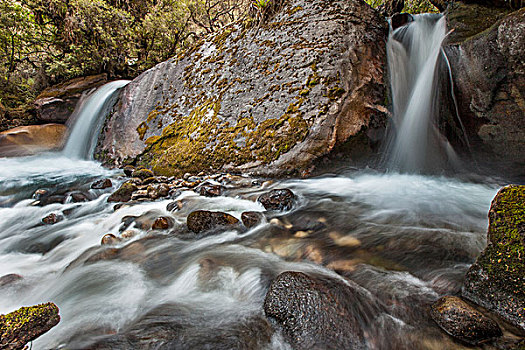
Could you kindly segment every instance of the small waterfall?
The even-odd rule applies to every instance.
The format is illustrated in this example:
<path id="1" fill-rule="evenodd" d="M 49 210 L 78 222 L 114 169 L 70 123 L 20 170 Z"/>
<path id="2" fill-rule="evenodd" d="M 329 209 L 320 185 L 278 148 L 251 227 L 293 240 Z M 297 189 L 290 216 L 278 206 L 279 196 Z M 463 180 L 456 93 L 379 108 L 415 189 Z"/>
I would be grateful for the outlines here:
<path id="1" fill-rule="evenodd" d="M 74 122 L 66 143 L 62 152 L 64 156 L 74 159 L 91 159 L 95 148 L 99 133 L 105 117 L 115 101 L 117 91 L 129 83 L 129 81 L 121 80 L 106 84 L 99 88 L 82 103 L 77 107 L 71 118 Z"/>
<path id="2" fill-rule="evenodd" d="M 446 36 L 446 20 L 444 16 L 433 14 L 414 15 L 414 20 L 407 25 L 391 31 L 387 45 L 387 51 L 393 101 L 393 118 L 390 128 L 385 162 L 389 170 L 412 173 L 435 173 L 454 166 L 457 158 L 451 146 L 446 139 L 440 132 L 436 124 L 437 120 L 439 95 L 437 87 L 438 79 L 437 75 L 438 61 L 441 51 L 441 45 Z"/>

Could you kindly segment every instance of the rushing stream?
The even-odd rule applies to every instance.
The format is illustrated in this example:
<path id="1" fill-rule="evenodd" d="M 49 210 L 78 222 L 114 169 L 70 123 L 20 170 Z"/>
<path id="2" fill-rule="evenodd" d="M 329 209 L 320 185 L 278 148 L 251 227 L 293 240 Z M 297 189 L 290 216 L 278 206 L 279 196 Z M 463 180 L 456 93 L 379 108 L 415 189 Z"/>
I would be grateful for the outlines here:
<path id="1" fill-rule="evenodd" d="M 341 279 L 341 275 L 357 283 L 377 308 L 357 304 L 356 308 L 368 311 L 365 335 L 370 349 L 456 349 L 461 347 L 437 328 L 428 315 L 428 305 L 442 295 L 459 292 L 465 272 L 486 244 L 487 212 L 499 185 L 489 180 L 473 182 L 448 177 L 363 171 L 348 171 L 312 179 L 254 183 L 247 187 L 238 187 L 234 181 L 223 182 L 227 189 L 223 196 L 215 198 L 203 197 L 192 191 L 184 191 L 172 199 L 141 203 L 116 210 L 106 201 L 109 195 L 124 179 L 120 172 L 105 169 L 93 161 L 75 159 L 85 157 L 90 132 L 69 141 L 79 146 L 72 152 L 0 160 L 0 275 L 17 274 L 23 278 L 0 287 L 0 313 L 6 313 L 23 306 L 52 301 L 60 307 L 61 323 L 34 342 L 33 349 L 77 348 L 262 349 L 290 349 L 282 335 L 270 328 L 264 316 L 263 301 L 271 280 L 285 270 L 313 272 Z M 221 210 L 239 218 L 243 211 L 265 211 L 254 199 L 271 188 L 289 188 L 299 197 L 292 211 L 271 214 L 267 222 L 247 231 L 231 230 L 201 239 L 183 240 L 170 232 L 185 226 L 187 216 L 193 209 Z M 115 246 L 100 246 L 101 239 L 106 233 L 120 234 L 125 216 L 137 216 L 150 211 L 175 219 L 175 229 L 163 231 L 148 231 L 132 228 L 138 235 Z M 61 194 L 65 201 L 40 206 L 32 196 L 37 189 L 50 189 Z M 89 189 L 92 181 L 108 177 L 112 179 L 114 187 L 106 190 Z M 99 105 L 103 105 L 116 89 L 125 83 L 118 83 L 103 92 Z M 180 211 L 169 212 L 165 207 L 175 199 L 185 203 Z M 53 225 L 44 225 L 41 219 L 53 213 L 63 219 Z M 405 167 L 415 166 L 411 160 Z M 82 201 L 75 200 L 80 192 Z"/>

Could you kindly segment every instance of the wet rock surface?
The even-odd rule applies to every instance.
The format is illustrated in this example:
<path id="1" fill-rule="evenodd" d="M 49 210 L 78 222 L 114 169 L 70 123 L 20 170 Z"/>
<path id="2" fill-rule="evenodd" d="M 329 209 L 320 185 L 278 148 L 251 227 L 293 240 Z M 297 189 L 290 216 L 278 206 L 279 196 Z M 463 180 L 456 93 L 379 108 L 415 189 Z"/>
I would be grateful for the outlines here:
<path id="1" fill-rule="evenodd" d="M 15 311 L 5 315 L 0 315 L 0 346 L 2 349 L 13 350 L 23 349 L 26 344 L 42 335 L 59 323 L 60 319 L 58 307 L 52 303 L 48 303 L 29 307 L 23 307 Z"/>
<path id="2" fill-rule="evenodd" d="M 490 340 L 494 338 L 504 335 L 496 322 L 482 314 L 460 298 L 452 296 L 446 296 L 441 298 L 432 305 L 430 311 L 433 319 L 445 332 L 458 339 L 464 342 L 472 345 L 476 345 L 482 342 Z"/>
<path id="3" fill-rule="evenodd" d="M 262 195 L 257 199 L 267 210 L 275 210 L 280 211 L 293 209 L 292 208 L 296 197 L 292 191 L 288 189 L 276 189 Z"/>
<path id="4" fill-rule="evenodd" d="M 113 185 L 111 180 L 109 179 L 100 179 L 102 180 L 98 180 L 91 184 L 91 188 L 94 189 L 102 189 L 111 188 Z"/>
<path id="5" fill-rule="evenodd" d="M 241 215 L 241 219 L 243 223 L 247 228 L 251 228 L 256 226 L 263 222 L 265 218 L 263 214 L 259 212 L 243 212 Z"/>
<path id="6" fill-rule="evenodd" d="M 462 293 L 463 297 L 496 313 L 504 319 L 525 332 L 525 196 L 525 186 L 511 185 L 500 190 L 492 202 L 489 214 L 488 245 L 468 271 L 466 277 Z"/>
<path id="7" fill-rule="evenodd" d="M 198 173 L 204 169 L 232 171 L 254 171 L 258 173 L 275 175 L 308 171 L 313 162 L 353 139 L 361 146 L 355 153 L 361 156 L 371 152 L 378 140 L 375 136 L 385 126 L 386 110 L 384 106 L 387 23 L 377 12 L 361 1 L 299 0 L 284 7 L 266 26 L 250 28 L 235 24 L 200 42 L 185 54 L 160 64 L 145 72 L 123 89 L 115 111 L 108 119 L 97 150 L 109 162 L 119 164 L 125 159 L 136 159 L 136 164 L 151 167 L 157 174 L 180 176 L 188 172 Z M 191 143 L 186 136 L 192 134 Z"/>
<path id="8" fill-rule="evenodd" d="M 36 110 L 37 117 L 40 121 L 45 122 L 63 123 L 67 121 L 73 112 L 84 91 L 101 86 L 107 82 L 107 74 L 101 74 L 92 76 L 82 77 L 67 81 L 58 85 L 52 86 L 46 89 L 38 96 L 34 102 Z"/>
<path id="9" fill-rule="evenodd" d="M 287 271 L 281 274 L 273 280 L 267 293 L 264 304 L 264 309 L 266 316 L 275 321 L 281 326 L 294 349 L 367 349 L 366 342 L 363 331 L 363 327 L 367 321 L 355 306 L 363 296 L 355 289 L 339 281 L 327 278 L 311 277 L 303 273 Z"/>
<path id="10" fill-rule="evenodd" d="M 195 233 L 201 233 L 222 227 L 228 227 L 235 226 L 239 223 L 238 219 L 229 214 L 221 212 L 216 212 L 201 210 L 195 211 L 189 214 L 187 218 L 187 225 L 190 230 Z"/>
<path id="11" fill-rule="evenodd" d="M 58 214 L 52 213 L 42 219 L 42 223 L 46 224 L 47 225 L 53 225 L 63 220 L 64 218 L 64 217 Z"/>
<path id="12" fill-rule="evenodd" d="M 36 125 L 22 126 L 0 132 L 0 157 L 26 156 L 38 153 L 44 151 L 57 150 L 62 146 L 67 130 L 66 126 L 58 124 L 46 124 L 44 125 Z"/>
<path id="13" fill-rule="evenodd" d="M 511 13 L 504 9 L 499 12 L 490 8 L 477 14 L 471 7 L 476 5 L 467 5 L 455 2 L 450 12 L 452 29 L 457 27 L 450 40 L 456 44 L 445 46 L 445 51 L 451 65 L 455 95 L 459 109 L 457 112 L 453 102 L 449 101 L 448 113 L 450 120 L 456 120 L 459 114 L 467 135 L 463 135 L 462 127 L 456 122 L 451 122 L 452 128 L 448 139 L 464 140 L 466 136 L 470 143 L 470 150 L 479 164 L 490 168 L 493 172 L 505 168 L 505 176 L 523 177 L 525 154 L 524 140 L 525 136 L 525 101 L 523 91 L 525 91 L 525 63 L 522 59 L 525 55 L 525 8 Z M 480 22 L 477 26 L 470 23 L 462 23 L 462 17 Z M 450 87 L 446 87 L 443 96 L 450 96 Z"/>
<path id="14" fill-rule="evenodd" d="M 127 182 L 126 182 L 115 192 L 108 197 L 108 202 L 127 202 L 131 200 L 133 192 L 137 190 L 137 186 L 131 183 Z"/>

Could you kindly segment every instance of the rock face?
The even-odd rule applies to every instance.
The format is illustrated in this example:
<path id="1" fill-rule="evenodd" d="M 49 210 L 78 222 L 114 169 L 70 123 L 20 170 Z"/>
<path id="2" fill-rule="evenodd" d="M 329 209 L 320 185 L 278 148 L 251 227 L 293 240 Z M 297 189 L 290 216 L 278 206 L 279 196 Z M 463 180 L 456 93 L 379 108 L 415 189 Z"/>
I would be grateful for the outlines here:
<path id="1" fill-rule="evenodd" d="M 67 129 L 64 125 L 56 124 L 46 124 L 44 125 L 34 125 L 17 127 L 0 133 L 0 157 L 19 156 L 30 155 L 42 151 L 57 149 L 62 146 Z"/>
<path id="2" fill-rule="evenodd" d="M 445 296 L 436 301 L 431 307 L 431 315 L 435 322 L 446 332 L 452 336 L 464 342 L 474 345 L 493 338 L 504 335 L 498 325 L 491 319 L 485 316 L 481 313 L 459 298 L 454 296 Z"/>
<path id="3" fill-rule="evenodd" d="M 362 328 L 362 323 L 365 318 L 352 304 L 359 304 L 357 291 L 339 281 L 312 277 L 300 272 L 292 272 L 288 271 L 279 275 L 271 284 L 264 303 L 264 309 L 266 316 L 275 320 L 283 327 L 286 336 L 294 349 L 367 349 Z M 364 303 L 360 307 L 365 308 Z"/>
<path id="4" fill-rule="evenodd" d="M 29 307 L 23 307 L 11 313 L 4 315 L 0 315 L 0 348 L 10 350 L 23 349 L 26 344 L 43 334 L 59 323 L 60 319 L 58 307 L 52 303 L 47 303 Z"/>
<path id="5" fill-rule="evenodd" d="M 38 120 L 45 122 L 62 123 L 66 122 L 74 110 L 82 94 L 82 92 L 102 85 L 107 82 L 107 74 L 97 75 L 77 78 L 45 89 L 37 98 L 34 103 L 36 110 Z"/>
<path id="6" fill-rule="evenodd" d="M 525 330 L 525 186 L 511 185 L 500 190 L 492 203 L 489 215 L 488 246 L 468 271 L 464 285 L 463 292 L 464 297 L 486 308 L 495 312 L 520 329 Z"/>
<path id="7" fill-rule="evenodd" d="M 522 176 L 525 162 L 525 60 L 525 8 L 504 16 L 509 10 L 489 8 L 478 5 L 468 5 L 456 3 L 450 7 L 449 27 L 458 30 L 451 34 L 450 41 L 454 44 L 444 47 L 451 64 L 456 97 L 459 108 L 459 113 L 479 162 L 488 161 L 493 164 L 497 162 L 508 171 L 515 168 Z M 461 135 L 461 129 L 457 126 L 457 134 Z M 451 103 L 452 116 L 456 113 Z M 472 17 L 480 23 L 473 23 Z"/>
<path id="8" fill-rule="evenodd" d="M 314 1 L 296 0 L 261 27 L 229 26 L 221 33 L 202 41 L 183 55 L 160 64 L 140 76 L 123 89 L 115 111 L 108 119 L 99 141 L 98 157 L 109 164 L 118 165 L 130 160 L 153 169 L 158 175 L 181 175 L 187 172 L 197 173 L 205 169 L 220 169 L 247 170 L 270 174 L 299 173 L 311 167 L 312 161 L 347 143 L 353 136 L 360 135 L 369 149 L 385 122 L 385 45 L 387 33 L 387 22 L 364 2 L 356 0 Z"/>

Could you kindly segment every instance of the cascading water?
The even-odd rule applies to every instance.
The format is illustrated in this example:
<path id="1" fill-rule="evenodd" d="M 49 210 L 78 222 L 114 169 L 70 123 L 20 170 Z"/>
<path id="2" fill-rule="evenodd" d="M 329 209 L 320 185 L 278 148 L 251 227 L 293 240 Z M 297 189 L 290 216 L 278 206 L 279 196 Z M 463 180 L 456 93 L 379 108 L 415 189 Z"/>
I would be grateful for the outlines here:
<path id="1" fill-rule="evenodd" d="M 455 154 L 451 146 L 436 126 L 439 94 L 437 89 L 438 59 L 440 55 L 442 43 L 446 36 L 446 18 L 441 15 L 429 14 L 415 15 L 414 20 L 406 25 L 391 31 L 387 45 L 388 61 L 393 101 L 393 119 L 390 126 L 386 156 L 386 165 L 389 170 L 412 173 L 438 173 L 444 169 L 454 167 L 457 162 Z"/>
<path id="2" fill-rule="evenodd" d="M 71 118 L 75 121 L 70 132 L 62 153 L 66 157 L 74 159 L 91 159 L 98 137 L 99 132 L 102 126 L 104 118 L 107 114 L 108 110 L 113 106 L 117 91 L 129 83 L 129 81 L 121 80 L 106 84 L 98 89 L 81 104 L 77 107 Z"/>

